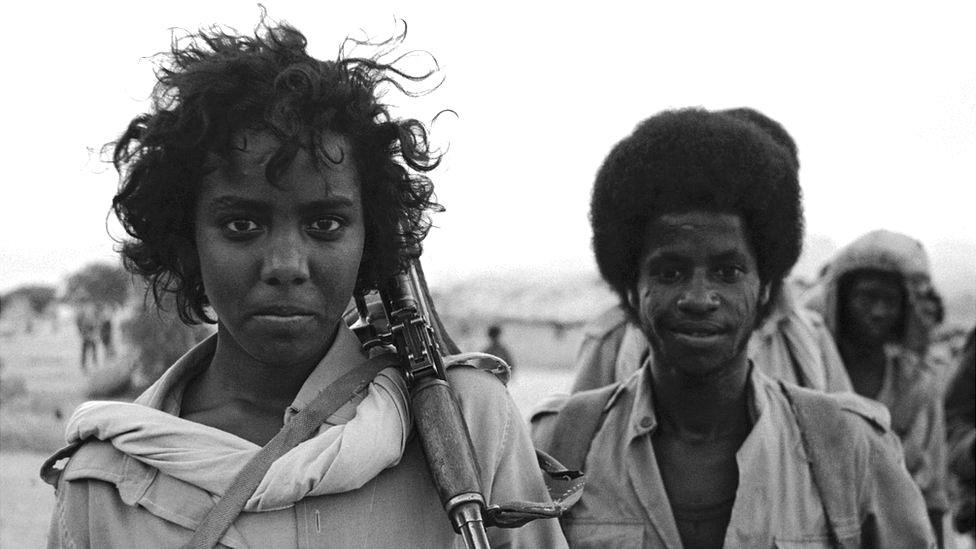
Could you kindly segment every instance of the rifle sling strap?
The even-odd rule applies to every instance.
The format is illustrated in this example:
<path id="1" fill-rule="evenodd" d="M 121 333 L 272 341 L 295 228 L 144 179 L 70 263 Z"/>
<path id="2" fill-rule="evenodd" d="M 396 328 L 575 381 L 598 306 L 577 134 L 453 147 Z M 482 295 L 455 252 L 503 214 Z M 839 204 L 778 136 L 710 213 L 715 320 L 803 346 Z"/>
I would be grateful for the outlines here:
<path id="1" fill-rule="evenodd" d="M 369 384 L 381 370 L 397 365 L 397 356 L 392 354 L 384 354 L 370 359 L 366 364 L 347 373 L 320 392 L 308 406 L 297 414 L 247 463 L 234 480 L 231 486 L 209 512 L 184 549 L 210 549 L 216 546 L 220 539 L 241 512 L 274 461 L 305 440 L 317 430 L 327 418 L 334 414 L 340 407 L 357 395 L 367 390 Z"/>

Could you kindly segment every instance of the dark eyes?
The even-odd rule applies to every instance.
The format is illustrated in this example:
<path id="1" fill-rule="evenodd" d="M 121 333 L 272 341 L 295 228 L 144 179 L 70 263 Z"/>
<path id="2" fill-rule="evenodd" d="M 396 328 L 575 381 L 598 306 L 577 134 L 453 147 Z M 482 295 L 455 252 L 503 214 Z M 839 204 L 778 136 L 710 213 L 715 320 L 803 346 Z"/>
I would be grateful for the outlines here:
<path id="1" fill-rule="evenodd" d="M 716 269 L 716 274 L 719 279 L 726 282 L 733 282 L 739 279 L 745 272 L 741 267 L 734 265 L 724 266 Z"/>
<path id="2" fill-rule="evenodd" d="M 732 283 L 738 281 L 745 272 L 745 269 L 737 265 L 726 265 L 712 269 L 712 276 L 717 280 L 728 283 Z M 663 267 L 652 273 L 652 276 L 662 283 L 676 283 L 686 278 L 687 274 L 684 269 L 671 267 Z"/>
<path id="3" fill-rule="evenodd" d="M 673 282 L 677 282 L 682 278 L 683 274 L 681 270 L 673 268 L 663 268 L 656 274 L 656 278 L 662 282 L 668 283 Z"/>
<path id="4" fill-rule="evenodd" d="M 339 219 L 333 218 L 321 218 L 312 222 L 307 226 L 307 230 L 311 233 L 321 234 L 323 235 L 335 233 L 343 227 L 343 223 Z"/>
<path id="5" fill-rule="evenodd" d="M 235 219 L 225 223 L 223 227 L 225 231 L 232 235 L 243 235 L 256 233 L 261 231 L 261 228 L 254 221 L 247 219 Z"/>
<path id="6" fill-rule="evenodd" d="M 238 218 L 224 222 L 221 227 L 227 236 L 234 238 L 247 238 L 255 236 L 265 231 L 266 228 L 253 220 L 245 218 Z M 324 217 L 309 222 L 305 227 L 306 232 L 313 237 L 322 238 L 330 238 L 335 236 L 345 225 L 344 221 L 335 217 Z"/>

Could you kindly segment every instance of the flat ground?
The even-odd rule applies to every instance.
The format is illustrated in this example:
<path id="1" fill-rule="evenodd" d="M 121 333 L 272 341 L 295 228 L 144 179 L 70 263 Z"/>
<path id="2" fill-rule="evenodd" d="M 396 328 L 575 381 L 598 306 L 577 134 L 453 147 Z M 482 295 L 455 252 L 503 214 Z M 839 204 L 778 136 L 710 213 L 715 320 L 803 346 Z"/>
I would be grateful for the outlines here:
<path id="1" fill-rule="evenodd" d="M 54 502 L 54 490 L 38 478 L 38 469 L 45 458 L 63 445 L 64 423 L 75 407 L 84 400 L 89 378 L 81 372 L 78 362 L 80 341 L 72 326 L 65 325 L 56 330 L 47 325 L 40 325 L 30 334 L 5 334 L 0 337 L 0 359 L 3 365 L 0 371 L 0 549 L 45 547 L 48 526 Z M 538 368 L 522 363 L 509 388 L 517 404 L 526 413 L 540 397 L 555 391 L 566 390 L 571 376 L 569 372 Z M 105 376 L 112 368 L 108 366 L 96 371 L 95 376 Z"/>

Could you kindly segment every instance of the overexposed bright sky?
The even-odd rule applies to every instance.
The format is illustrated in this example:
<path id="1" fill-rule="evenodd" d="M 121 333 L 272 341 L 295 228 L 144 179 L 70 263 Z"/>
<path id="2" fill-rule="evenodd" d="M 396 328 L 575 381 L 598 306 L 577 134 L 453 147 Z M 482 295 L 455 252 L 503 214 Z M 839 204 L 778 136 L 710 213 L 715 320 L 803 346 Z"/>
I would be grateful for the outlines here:
<path id="1" fill-rule="evenodd" d="M 386 37 L 396 31 L 395 17 L 406 20 L 409 30 L 405 48 L 428 50 L 438 59 L 445 80 L 438 90 L 421 100 L 390 96 L 401 114 L 429 121 L 441 109 L 453 109 L 459 116 L 440 118 L 433 129 L 434 144 L 450 151 L 433 177 L 446 213 L 437 215 L 426 247 L 425 266 L 434 283 L 485 271 L 504 272 L 515 269 L 592 270 L 587 213 L 592 178 L 607 151 L 642 119 L 665 108 L 699 105 L 712 109 L 751 106 L 780 121 L 799 143 L 808 231 L 841 245 L 867 231 L 882 227 L 914 235 L 930 246 L 976 245 L 976 79 L 975 4 L 932 2 L 908 8 L 885 2 L 759 3 L 600 2 L 587 4 L 516 2 L 478 3 L 324 2 L 265 0 L 270 17 L 291 23 L 307 34 L 314 56 L 334 58 L 344 35 Z M 105 217 L 118 180 L 113 170 L 98 158 L 99 146 L 117 137 L 131 118 L 145 110 L 154 79 L 150 56 L 169 47 L 171 27 L 193 29 L 216 22 L 250 31 L 260 15 L 257 3 L 168 0 L 164 2 L 17 3 L 5 10 L 2 87 L 4 174 L 0 199 L 0 291 L 28 281 L 56 282 L 90 260 L 113 258 Z M 976 272 L 976 256 L 957 258 Z"/>

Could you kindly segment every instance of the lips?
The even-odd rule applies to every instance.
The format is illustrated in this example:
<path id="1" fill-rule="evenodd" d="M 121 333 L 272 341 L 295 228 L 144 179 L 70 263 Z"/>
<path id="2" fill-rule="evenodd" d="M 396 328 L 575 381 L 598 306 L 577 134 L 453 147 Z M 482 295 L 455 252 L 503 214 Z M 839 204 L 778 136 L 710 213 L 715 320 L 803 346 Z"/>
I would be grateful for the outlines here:
<path id="1" fill-rule="evenodd" d="M 253 310 L 251 314 L 254 316 L 275 317 L 280 317 L 284 318 L 297 317 L 314 316 L 315 312 L 305 307 L 293 305 L 271 305 L 273 306 L 261 307 Z"/>
<path id="2" fill-rule="evenodd" d="M 722 335 L 727 331 L 721 325 L 710 322 L 681 322 L 667 326 L 668 330 L 676 335 L 700 338 L 704 338 Z"/>

